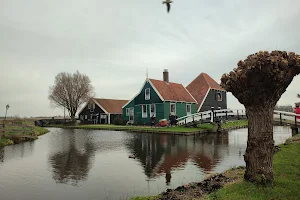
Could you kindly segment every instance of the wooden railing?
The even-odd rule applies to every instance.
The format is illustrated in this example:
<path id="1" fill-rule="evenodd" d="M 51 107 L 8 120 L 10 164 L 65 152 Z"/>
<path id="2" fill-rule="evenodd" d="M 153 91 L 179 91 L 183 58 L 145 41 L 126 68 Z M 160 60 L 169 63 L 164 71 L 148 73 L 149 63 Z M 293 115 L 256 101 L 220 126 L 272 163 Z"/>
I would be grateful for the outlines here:
<path id="1" fill-rule="evenodd" d="M 245 109 L 225 109 L 221 110 L 214 110 L 196 113 L 194 114 L 178 118 L 178 124 L 181 125 L 199 121 L 202 122 L 204 121 L 213 122 L 221 120 L 229 120 L 234 119 L 236 120 L 243 119 L 247 118 Z M 300 115 L 295 113 L 280 111 L 274 110 L 274 120 L 280 122 L 280 124 L 287 123 L 296 125 L 300 124 L 300 119 L 297 119 L 297 117 L 300 117 Z"/>

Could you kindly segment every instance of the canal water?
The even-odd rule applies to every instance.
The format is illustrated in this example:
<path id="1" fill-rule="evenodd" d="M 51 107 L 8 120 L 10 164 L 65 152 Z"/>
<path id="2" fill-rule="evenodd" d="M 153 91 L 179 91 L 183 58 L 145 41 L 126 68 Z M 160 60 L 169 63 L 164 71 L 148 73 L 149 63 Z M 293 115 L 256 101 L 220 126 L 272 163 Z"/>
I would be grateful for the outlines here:
<path id="1" fill-rule="evenodd" d="M 245 165 L 243 158 L 247 142 L 247 129 L 232 130 L 227 133 L 209 134 L 198 136 L 182 136 L 151 134 L 143 134 L 124 132 L 89 130 L 68 130 L 51 128 L 49 133 L 35 141 L 7 147 L 0 149 L 0 200 L 33 200 L 37 199 L 50 200 L 80 200 L 87 199 L 91 200 L 122 199 L 128 199 L 133 196 L 140 195 L 151 195 L 159 193 L 169 188 L 173 188 L 191 182 L 203 180 L 209 174 L 223 171 L 235 166 Z M 274 137 L 276 145 L 282 143 L 292 135 L 290 127 L 274 127 Z M 136 155 L 135 159 L 128 158 L 129 155 Z"/>

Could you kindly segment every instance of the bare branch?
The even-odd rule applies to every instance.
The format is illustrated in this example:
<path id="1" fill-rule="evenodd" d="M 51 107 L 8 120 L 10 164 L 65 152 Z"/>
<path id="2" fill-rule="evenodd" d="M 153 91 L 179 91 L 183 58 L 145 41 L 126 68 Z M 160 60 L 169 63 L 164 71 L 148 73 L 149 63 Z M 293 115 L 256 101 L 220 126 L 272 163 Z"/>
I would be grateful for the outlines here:
<path id="1" fill-rule="evenodd" d="M 84 75 L 77 71 L 76 73 L 72 74 L 65 72 L 61 72 L 55 77 L 55 81 L 53 86 L 49 88 L 49 94 L 48 98 L 52 104 L 62 108 L 65 107 L 68 111 L 73 120 L 78 109 L 81 105 L 89 100 L 94 94 L 94 89 L 88 76 Z"/>

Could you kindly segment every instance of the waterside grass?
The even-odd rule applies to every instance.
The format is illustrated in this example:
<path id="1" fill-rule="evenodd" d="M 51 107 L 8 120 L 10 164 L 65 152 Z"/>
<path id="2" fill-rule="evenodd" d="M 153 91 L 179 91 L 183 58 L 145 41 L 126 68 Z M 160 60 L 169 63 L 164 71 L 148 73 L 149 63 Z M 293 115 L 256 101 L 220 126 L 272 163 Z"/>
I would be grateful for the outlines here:
<path id="1" fill-rule="evenodd" d="M 49 127 L 65 128 L 72 129 L 84 129 L 105 130 L 111 130 L 124 131 L 143 132 L 172 133 L 192 133 L 207 132 L 211 132 L 213 129 L 214 125 L 209 123 L 205 124 L 198 124 L 197 127 L 186 127 L 182 126 L 166 127 L 161 127 L 139 126 L 135 126 L 113 125 L 106 124 L 102 125 L 80 125 L 74 126 L 52 125 L 47 126 Z M 226 130 L 227 129 L 239 127 L 243 126 L 247 124 L 247 120 L 237 120 L 239 121 L 229 122 L 222 124 L 221 128 Z"/>
<path id="2" fill-rule="evenodd" d="M 48 129 L 41 127 L 37 127 L 32 125 L 34 124 L 29 124 L 28 121 L 17 121 L 19 122 L 15 123 L 6 124 L 5 127 L 4 132 L 5 130 L 5 136 L 3 136 L 0 140 L 0 147 L 11 145 L 17 143 L 28 140 L 28 139 L 32 140 L 34 139 L 38 139 L 38 136 L 48 133 L 49 131 Z M 27 138 L 23 136 L 28 136 L 28 138 Z"/>
<path id="3" fill-rule="evenodd" d="M 228 185 L 223 188 L 204 197 L 200 200 L 216 199 L 233 200 L 238 200 L 242 199 L 247 200 L 277 199 L 287 199 L 291 200 L 295 199 L 300 199 L 300 159 L 296 159 L 300 154 L 300 135 L 299 135 L 287 140 L 286 144 L 280 146 L 280 151 L 275 154 L 273 163 L 275 179 L 274 185 L 273 187 L 267 186 L 258 186 L 252 183 L 247 182 L 243 180 L 242 175 L 240 178 L 241 182 L 236 183 Z"/>

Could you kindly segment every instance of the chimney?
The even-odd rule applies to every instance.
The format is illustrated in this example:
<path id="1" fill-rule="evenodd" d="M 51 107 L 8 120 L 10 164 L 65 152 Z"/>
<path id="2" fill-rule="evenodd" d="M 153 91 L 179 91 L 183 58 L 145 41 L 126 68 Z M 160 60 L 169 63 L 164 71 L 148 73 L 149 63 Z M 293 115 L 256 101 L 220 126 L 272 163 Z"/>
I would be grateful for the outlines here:
<path id="1" fill-rule="evenodd" d="M 163 81 L 164 81 L 168 83 L 169 83 L 169 73 L 167 69 L 164 69 L 163 74 Z"/>

